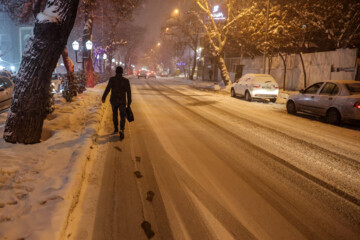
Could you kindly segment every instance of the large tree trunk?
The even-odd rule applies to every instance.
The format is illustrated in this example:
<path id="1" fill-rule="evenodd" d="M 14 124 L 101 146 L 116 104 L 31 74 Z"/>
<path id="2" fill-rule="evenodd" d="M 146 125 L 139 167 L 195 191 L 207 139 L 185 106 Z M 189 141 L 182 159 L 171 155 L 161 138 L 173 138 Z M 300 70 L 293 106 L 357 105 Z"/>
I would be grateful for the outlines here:
<path id="1" fill-rule="evenodd" d="M 56 66 L 58 60 L 65 47 L 69 35 L 73 27 L 76 16 L 79 0 L 48 0 L 44 13 L 39 14 L 35 23 L 34 32 L 34 36 L 30 38 L 23 56 L 19 71 L 16 80 L 12 104 L 8 114 L 4 134 L 4 140 L 13 143 L 21 143 L 30 144 L 40 142 L 42 130 L 43 122 L 46 115 L 46 107 L 49 91 L 51 75 Z"/>
<path id="2" fill-rule="evenodd" d="M 232 84 L 228 70 L 226 66 L 224 58 L 220 55 L 219 54 L 216 58 L 216 59 L 218 66 L 220 69 L 221 76 L 223 81 L 226 86 L 231 87 Z"/>

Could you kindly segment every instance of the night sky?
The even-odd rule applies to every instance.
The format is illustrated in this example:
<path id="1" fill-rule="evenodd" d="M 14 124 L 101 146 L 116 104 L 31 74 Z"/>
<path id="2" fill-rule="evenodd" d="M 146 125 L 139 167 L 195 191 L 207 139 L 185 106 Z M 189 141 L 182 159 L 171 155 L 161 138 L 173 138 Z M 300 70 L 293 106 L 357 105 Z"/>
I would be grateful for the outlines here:
<path id="1" fill-rule="evenodd" d="M 135 11 L 134 18 L 135 18 L 134 23 L 137 25 L 147 28 L 147 32 L 145 36 L 144 42 L 157 42 L 160 38 L 159 33 L 160 35 L 160 28 L 163 23 L 166 16 L 172 12 L 177 6 L 178 0 L 146 0 L 139 9 Z"/>

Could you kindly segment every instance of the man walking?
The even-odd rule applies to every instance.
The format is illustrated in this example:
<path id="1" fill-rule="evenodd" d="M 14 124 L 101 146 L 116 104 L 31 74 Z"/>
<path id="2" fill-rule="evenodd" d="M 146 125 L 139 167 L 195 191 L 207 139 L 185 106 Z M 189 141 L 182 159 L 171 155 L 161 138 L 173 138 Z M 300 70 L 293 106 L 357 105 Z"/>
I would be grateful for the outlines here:
<path id="1" fill-rule="evenodd" d="M 112 106 L 113 113 L 114 133 L 115 135 L 118 131 L 118 111 L 120 111 L 120 132 L 119 132 L 121 141 L 124 137 L 124 133 L 126 114 L 126 107 L 130 107 L 132 101 L 131 96 L 131 89 L 129 80 L 122 76 L 123 72 L 123 68 L 119 65 L 116 69 L 116 76 L 110 78 L 110 79 L 103 95 L 102 100 L 103 104 L 105 101 L 107 96 L 111 90 L 110 102 Z"/>

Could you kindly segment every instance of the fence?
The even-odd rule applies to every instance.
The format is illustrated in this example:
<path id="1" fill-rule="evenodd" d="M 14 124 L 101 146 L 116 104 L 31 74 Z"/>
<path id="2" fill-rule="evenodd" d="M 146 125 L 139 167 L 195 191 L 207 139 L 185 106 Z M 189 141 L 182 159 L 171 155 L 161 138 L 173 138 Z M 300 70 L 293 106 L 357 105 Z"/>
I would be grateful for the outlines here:
<path id="1" fill-rule="evenodd" d="M 316 82 L 324 80 L 355 80 L 356 74 L 358 68 L 357 63 L 357 49 L 337 49 L 336 51 L 309 53 L 303 54 L 306 76 L 306 87 Z M 298 90 L 304 87 L 304 76 L 301 61 L 299 54 L 290 54 L 292 55 L 287 55 L 286 60 L 287 65 L 285 86 L 287 90 Z M 252 58 L 228 58 L 225 60 L 232 80 L 234 80 L 237 65 L 243 65 L 243 74 L 250 73 L 263 73 L 262 56 Z M 272 58 L 270 73 L 278 83 L 281 88 L 283 87 L 284 70 L 284 66 L 283 62 L 279 56 Z M 267 58 L 266 73 L 268 73 L 268 60 Z"/>

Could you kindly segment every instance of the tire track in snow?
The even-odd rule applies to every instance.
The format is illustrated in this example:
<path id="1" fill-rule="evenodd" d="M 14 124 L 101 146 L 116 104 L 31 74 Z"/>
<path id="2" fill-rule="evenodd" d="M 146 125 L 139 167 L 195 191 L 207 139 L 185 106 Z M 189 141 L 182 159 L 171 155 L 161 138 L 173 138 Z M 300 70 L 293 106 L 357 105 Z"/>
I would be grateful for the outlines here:
<path id="1" fill-rule="evenodd" d="M 270 131 L 277 134 L 281 137 L 285 138 L 290 139 L 300 145 L 303 145 L 313 150 L 320 152 L 325 155 L 331 155 L 332 160 L 339 162 L 346 161 L 350 165 L 360 171 L 360 162 L 357 160 L 343 155 L 317 145 L 298 138 L 278 130 L 271 127 L 265 126 L 245 117 L 242 117 L 218 107 L 211 105 L 207 105 L 206 107 L 213 109 L 223 114 L 239 120 L 248 122 L 255 126 L 255 127 Z M 197 98 L 193 97 L 180 92 L 161 83 L 158 84 L 162 86 L 175 92 L 184 97 L 192 100 L 202 102 Z"/>
<path id="2" fill-rule="evenodd" d="M 286 167 L 310 181 L 323 188 L 331 192 L 341 198 L 346 200 L 351 203 L 359 207 L 360 207 L 360 199 L 332 185 L 317 177 L 312 175 L 281 158 L 266 150 L 250 142 L 244 138 L 235 134 L 229 130 L 218 124 L 211 121 L 198 113 L 187 107 L 165 94 L 163 92 L 156 88 L 147 81 L 146 81 L 149 86 L 163 96 L 185 110 L 204 122 L 217 128 L 220 129 L 232 137 L 242 142 L 257 151 L 269 157 L 277 162 L 282 165 Z M 188 96 L 170 88 L 171 90 L 176 92 L 189 98 Z M 158 84 L 162 85 L 161 83 Z M 198 99 L 195 100 L 199 101 Z"/>

